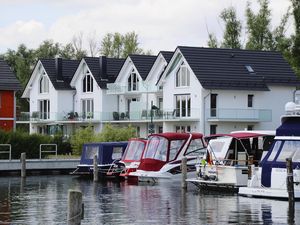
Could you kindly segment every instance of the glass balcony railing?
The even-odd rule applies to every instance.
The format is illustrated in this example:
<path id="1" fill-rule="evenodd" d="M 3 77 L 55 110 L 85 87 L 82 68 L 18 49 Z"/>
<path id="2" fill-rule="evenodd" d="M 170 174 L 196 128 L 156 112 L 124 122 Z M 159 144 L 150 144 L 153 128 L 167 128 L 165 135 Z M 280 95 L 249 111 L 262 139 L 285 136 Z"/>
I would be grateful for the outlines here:
<path id="1" fill-rule="evenodd" d="M 132 86 L 129 88 L 128 84 L 120 83 L 113 83 L 107 84 L 107 94 L 117 94 L 136 93 L 148 93 L 160 91 L 162 90 L 158 88 L 158 87 L 154 85 L 150 85 L 149 83 L 144 81 L 141 81 L 136 85 L 132 91 Z"/>
<path id="2" fill-rule="evenodd" d="M 125 112 L 104 112 L 82 113 L 73 112 L 65 113 L 53 113 L 45 114 L 38 112 L 32 112 L 31 114 L 28 112 L 23 112 L 17 117 L 17 121 L 40 122 L 76 122 L 76 121 L 80 122 L 84 121 L 91 122 L 97 122 L 104 121 L 102 122 L 130 121 L 151 121 L 151 110 L 145 110 L 140 110 Z M 152 110 L 152 120 L 200 120 L 200 109 L 171 109 L 167 110 Z"/>
<path id="3" fill-rule="evenodd" d="M 211 109 L 206 109 L 205 113 L 206 117 L 206 120 L 210 120 L 229 121 L 247 121 L 252 122 L 250 121 L 259 122 L 268 122 L 272 120 L 272 110 L 268 109 L 240 109 L 220 108 L 213 108 Z"/>

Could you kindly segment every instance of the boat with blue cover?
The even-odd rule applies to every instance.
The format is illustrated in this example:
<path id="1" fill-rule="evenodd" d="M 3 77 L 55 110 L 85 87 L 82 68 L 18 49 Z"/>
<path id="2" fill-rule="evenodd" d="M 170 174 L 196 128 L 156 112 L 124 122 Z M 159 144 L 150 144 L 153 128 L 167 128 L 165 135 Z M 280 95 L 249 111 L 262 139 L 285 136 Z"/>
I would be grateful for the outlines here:
<path id="1" fill-rule="evenodd" d="M 119 176 L 119 175 L 123 168 L 119 168 L 117 163 L 121 159 L 127 146 L 128 142 L 100 142 L 98 143 L 87 143 L 83 145 L 81 158 L 80 163 L 72 174 L 76 175 L 91 176 L 93 173 L 93 160 L 95 155 L 97 156 L 99 176 L 104 177 Z"/>
<path id="2" fill-rule="evenodd" d="M 287 181 L 286 183 L 287 177 L 286 158 L 291 158 L 292 162 L 294 182 L 294 195 L 296 200 L 300 200 L 300 123 L 300 105 L 299 106 L 292 102 L 286 104 L 286 115 L 281 117 L 281 125 L 276 130 L 276 136 L 273 144 L 267 154 L 259 165 L 259 167 L 251 166 L 251 179 L 249 179 L 247 187 L 241 187 L 239 190 L 239 195 L 255 197 L 271 198 L 284 199 L 288 200 Z"/>

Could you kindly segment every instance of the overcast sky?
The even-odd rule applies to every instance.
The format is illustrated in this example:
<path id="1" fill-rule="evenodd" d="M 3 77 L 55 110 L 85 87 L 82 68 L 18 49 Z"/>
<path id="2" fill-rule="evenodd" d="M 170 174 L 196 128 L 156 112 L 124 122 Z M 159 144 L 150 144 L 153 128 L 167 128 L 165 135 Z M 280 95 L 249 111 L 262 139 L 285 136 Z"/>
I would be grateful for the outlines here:
<path id="1" fill-rule="evenodd" d="M 63 44 L 70 42 L 73 36 L 82 32 L 86 41 L 89 36 L 94 36 L 100 41 L 107 32 L 116 32 L 125 33 L 130 31 L 134 31 L 139 35 L 140 47 L 146 50 L 151 50 L 155 54 L 161 50 L 174 50 L 178 45 L 197 46 L 207 46 L 208 31 L 216 34 L 221 39 L 224 27 L 219 17 L 220 12 L 225 8 L 232 6 L 236 8 L 238 13 L 239 18 L 243 20 L 245 26 L 245 12 L 246 0 L 0 0 L 1 5 L 0 10 L 0 53 L 4 52 L 8 49 L 16 49 L 17 46 L 22 43 L 31 48 L 36 48 L 43 40 L 50 39 Z M 289 0 L 270 0 L 270 7 L 272 11 L 272 22 L 273 26 L 278 25 L 282 16 L 291 4 Z M 287 28 L 289 33 L 293 31 L 292 18 Z M 257 9 L 257 0 L 251 0 L 253 10 Z"/>

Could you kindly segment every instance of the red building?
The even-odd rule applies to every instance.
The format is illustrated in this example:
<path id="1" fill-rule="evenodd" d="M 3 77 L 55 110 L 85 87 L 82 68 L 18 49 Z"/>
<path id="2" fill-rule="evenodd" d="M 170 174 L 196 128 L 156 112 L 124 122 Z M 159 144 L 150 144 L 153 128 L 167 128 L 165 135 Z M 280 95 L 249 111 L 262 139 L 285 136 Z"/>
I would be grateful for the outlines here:
<path id="1" fill-rule="evenodd" d="M 6 62 L 2 59 L 0 59 L 0 129 L 7 131 L 13 130 L 15 128 L 16 116 L 16 104 L 15 93 L 16 91 L 21 89 L 21 86 L 15 75 L 10 68 Z"/>

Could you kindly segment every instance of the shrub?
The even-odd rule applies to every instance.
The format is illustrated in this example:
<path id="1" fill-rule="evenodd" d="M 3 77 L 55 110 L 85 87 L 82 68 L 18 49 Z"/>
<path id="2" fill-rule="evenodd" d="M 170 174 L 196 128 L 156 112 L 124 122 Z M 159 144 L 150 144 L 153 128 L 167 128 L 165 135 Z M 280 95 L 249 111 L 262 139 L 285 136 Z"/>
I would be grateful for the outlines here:
<path id="1" fill-rule="evenodd" d="M 93 142 L 96 140 L 93 129 L 91 126 L 86 127 L 88 128 L 83 128 L 77 129 L 73 135 L 71 137 L 70 141 L 72 149 L 73 154 L 81 155 L 82 149 L 83 144 L 86 143 Z"/>

